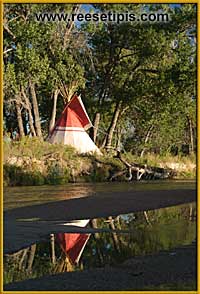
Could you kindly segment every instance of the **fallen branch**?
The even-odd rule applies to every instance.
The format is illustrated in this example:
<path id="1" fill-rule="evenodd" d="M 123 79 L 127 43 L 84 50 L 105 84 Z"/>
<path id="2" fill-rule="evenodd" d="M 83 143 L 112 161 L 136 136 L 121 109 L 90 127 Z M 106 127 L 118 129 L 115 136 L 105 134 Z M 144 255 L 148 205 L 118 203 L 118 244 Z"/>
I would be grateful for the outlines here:
<path id="1" fill-rule="evenodd" d="M 112 181 L 118 177 L 121 176 L 125 176 L 126 180 L 131 181 L 133 178 L 133 171 L 136 175 L 136 180 L 139 181 L 144 175 L 145 177 L 146 178 L 159 178 L 157 179 L 164 178 L 168 178 L 172 177 L 175 173 L 174 170 L 170 169 L 165 170 L 164 168 L 156 167 L 147 167 L 146 163 L 145 165 L 144 165 L 136 163 L 130 163 L 125 160 L 122 156 L 120 151 L 117 151 L 117 155 L 114 157 L 117 158 L 124 164 L 126 168 L 121 171 L 118 171 L 113 174 L 110 178 L 109 180 Z M 128 171 L 128 175 L 127 177 L 127 173 Z"/>

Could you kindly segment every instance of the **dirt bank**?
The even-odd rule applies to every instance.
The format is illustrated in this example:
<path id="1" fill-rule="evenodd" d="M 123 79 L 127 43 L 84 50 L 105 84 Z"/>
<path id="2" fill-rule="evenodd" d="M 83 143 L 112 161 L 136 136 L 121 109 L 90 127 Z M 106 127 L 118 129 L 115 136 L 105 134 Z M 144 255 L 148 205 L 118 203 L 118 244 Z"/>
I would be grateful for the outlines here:
<path id="1" fill-rule="evenodd" d="M 11 144 L 4 143 L 4 186 L 24 186 L 53 184 L 54 185 L 69 183 L 90 182 L 103 182 L 112 180 L 119 181 L 123 181 L 127 180 L 127 175 L 128 171 L 127 167 L 123 162 L 128 162 L 130 164 L 138 164 L 147 167 L 146 172 L 142 174 L 142 179 L 161 179 L 165 178 L 190 179 L 194 179 L 196 175 L 196 161 L 195 157 L 162 156 L 148 155 L 141 157 L 128 153 L 121 155 L 123 161 L 118 158 L 115 153 L 109 154 L 105 151 L 100 157 L 96 154 L 80 154 L 72 147 L 60 144 L 51 144 L 47 142 L 41 141 L 37 138 L 24 138 L 22 141 Z M 137 172 L 132 170 L 132 180 L 135 180 Z"/>

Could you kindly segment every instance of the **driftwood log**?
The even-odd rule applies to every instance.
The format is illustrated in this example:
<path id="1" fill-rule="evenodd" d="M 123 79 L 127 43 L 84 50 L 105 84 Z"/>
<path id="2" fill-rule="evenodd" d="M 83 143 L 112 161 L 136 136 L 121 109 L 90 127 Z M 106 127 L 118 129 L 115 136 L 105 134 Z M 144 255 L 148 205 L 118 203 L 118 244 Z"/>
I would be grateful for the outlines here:
<path id="1" fill-rule="evenodd" d="M 158 167 L 153 167 L 136 163 L 130 163 L 125 160 L 122 156 L 120 151 L 117 151 L 117 155 L 114 157 L 117 158 L 125 165 L 125 169 L 115 172 L 108 180 L 113 181 L 117 178 L 121 176 L 125 176 L 126 180 L 130 181 L 134 179 L 138 181 L 142 178 L 145 179 L 164 179 L 171 178 L 175 175 L 175 171 L 171 169 L 166 169 Z"/>

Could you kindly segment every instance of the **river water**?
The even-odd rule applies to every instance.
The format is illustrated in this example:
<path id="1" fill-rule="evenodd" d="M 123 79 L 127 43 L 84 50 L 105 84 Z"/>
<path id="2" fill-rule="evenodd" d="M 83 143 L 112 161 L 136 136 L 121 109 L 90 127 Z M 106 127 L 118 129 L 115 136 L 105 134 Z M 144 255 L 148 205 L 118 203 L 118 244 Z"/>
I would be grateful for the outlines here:
<path id="1" fill-rule="evenodd" d="M 44 186 L 32 186 L 10 187 L 6 187 L 4 190 L 4 211 L 15 208 L 57 201 L 62 200 L 87 196 L 96 192 L 119 192 L 147 190 L 162 190 L 185 189 L 189 189 L 196 188 L 196 182 L 190 180 L 186 181 L 176 180 L 166 180 L 162 181 L 154 181 L 126 182 L 120 182 L 92 183 L 72 183 L 64 185 Z"/>
<path id="2" fill-rule="evenodd" d="M 48 274 L 52 274 L 65 271 L 71 271 L 87 269 L 111 265 L 115 265 L 135 256 L 143 256 L 165 250 L 171 250 L 169 254 L 173 254 L 173 248 L 192 244 L 196 239 L 196 202 L 153 210 L 120 215 L 113 218 L 102 218 L 96 219 L 96 226 L 101 229 L 104 228 L 109 231 L 91 234 L 78 264 L 69 267 L 66 263 L 66 257 L 58 242 L 54 242 L 54 252 L 52 257 L 52 244 L 50 235 L 46 236 L 46 241 L 35 244 L 34 258 L 30 267 L 30 253 L 34 246 L 23 249 L 16 254 L 7 255 L 4 259 L 4 284 L 33 277 L 39 277 Z M 12 210 L 13 208 L 22 207 L 79 197 L 83 197 L 96 192 L 103 192 L 149 190 L 159 190 L 190 189 L 195 188 L 195 181 L 152 181 L 150 182 L 126 183 L 69 184 L 61 186 L 16 187 L 8 188 L 4 189 L 4 210 Z M 118 230 L 125 230 L 130 233 L 115 233 L 110 230 L 114 228 Z"/>

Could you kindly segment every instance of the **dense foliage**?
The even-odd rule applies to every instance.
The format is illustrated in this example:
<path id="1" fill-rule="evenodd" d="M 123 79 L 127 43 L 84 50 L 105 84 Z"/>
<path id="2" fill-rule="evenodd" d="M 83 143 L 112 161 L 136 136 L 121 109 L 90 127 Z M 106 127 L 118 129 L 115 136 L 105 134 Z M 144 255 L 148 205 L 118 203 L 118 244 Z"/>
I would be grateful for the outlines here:
<path id="1" fill-rule="evenodd" d="M 99 147 L 112 148 L 121 148 L 141 156 L 146 152 L 155 152 L 162 154 L 169 152 L 176 154 L 180 150 L 194 153 L 196 146 L 196 6 L 192 4 L 173 5 L 115 4 L 82 5 L 66 4 L 6 4 L 4 10 L 4 134 L 13 138 L 21 138 L 26 135 L 46 138 L 56 119 L 60 114 L 66 102 L 70 100 L 75 92 L 81 93 L 85 105 L 91 118 L 95 124 L 94 130 L 91 134 Z M 130 22 L 125 22 L 118 24 L 113 22 L 103 23 L 80 23 L 76 21 L 60 22 L 40 22 L 36 20 L 35 13 L 42 12 L 60 12 L 64 11 L 70 14 L 82 10 L 102 11 L 161 11 L 170 13 L 171 22 L 165 23 L 150 23 L 146 24 Z"/>

